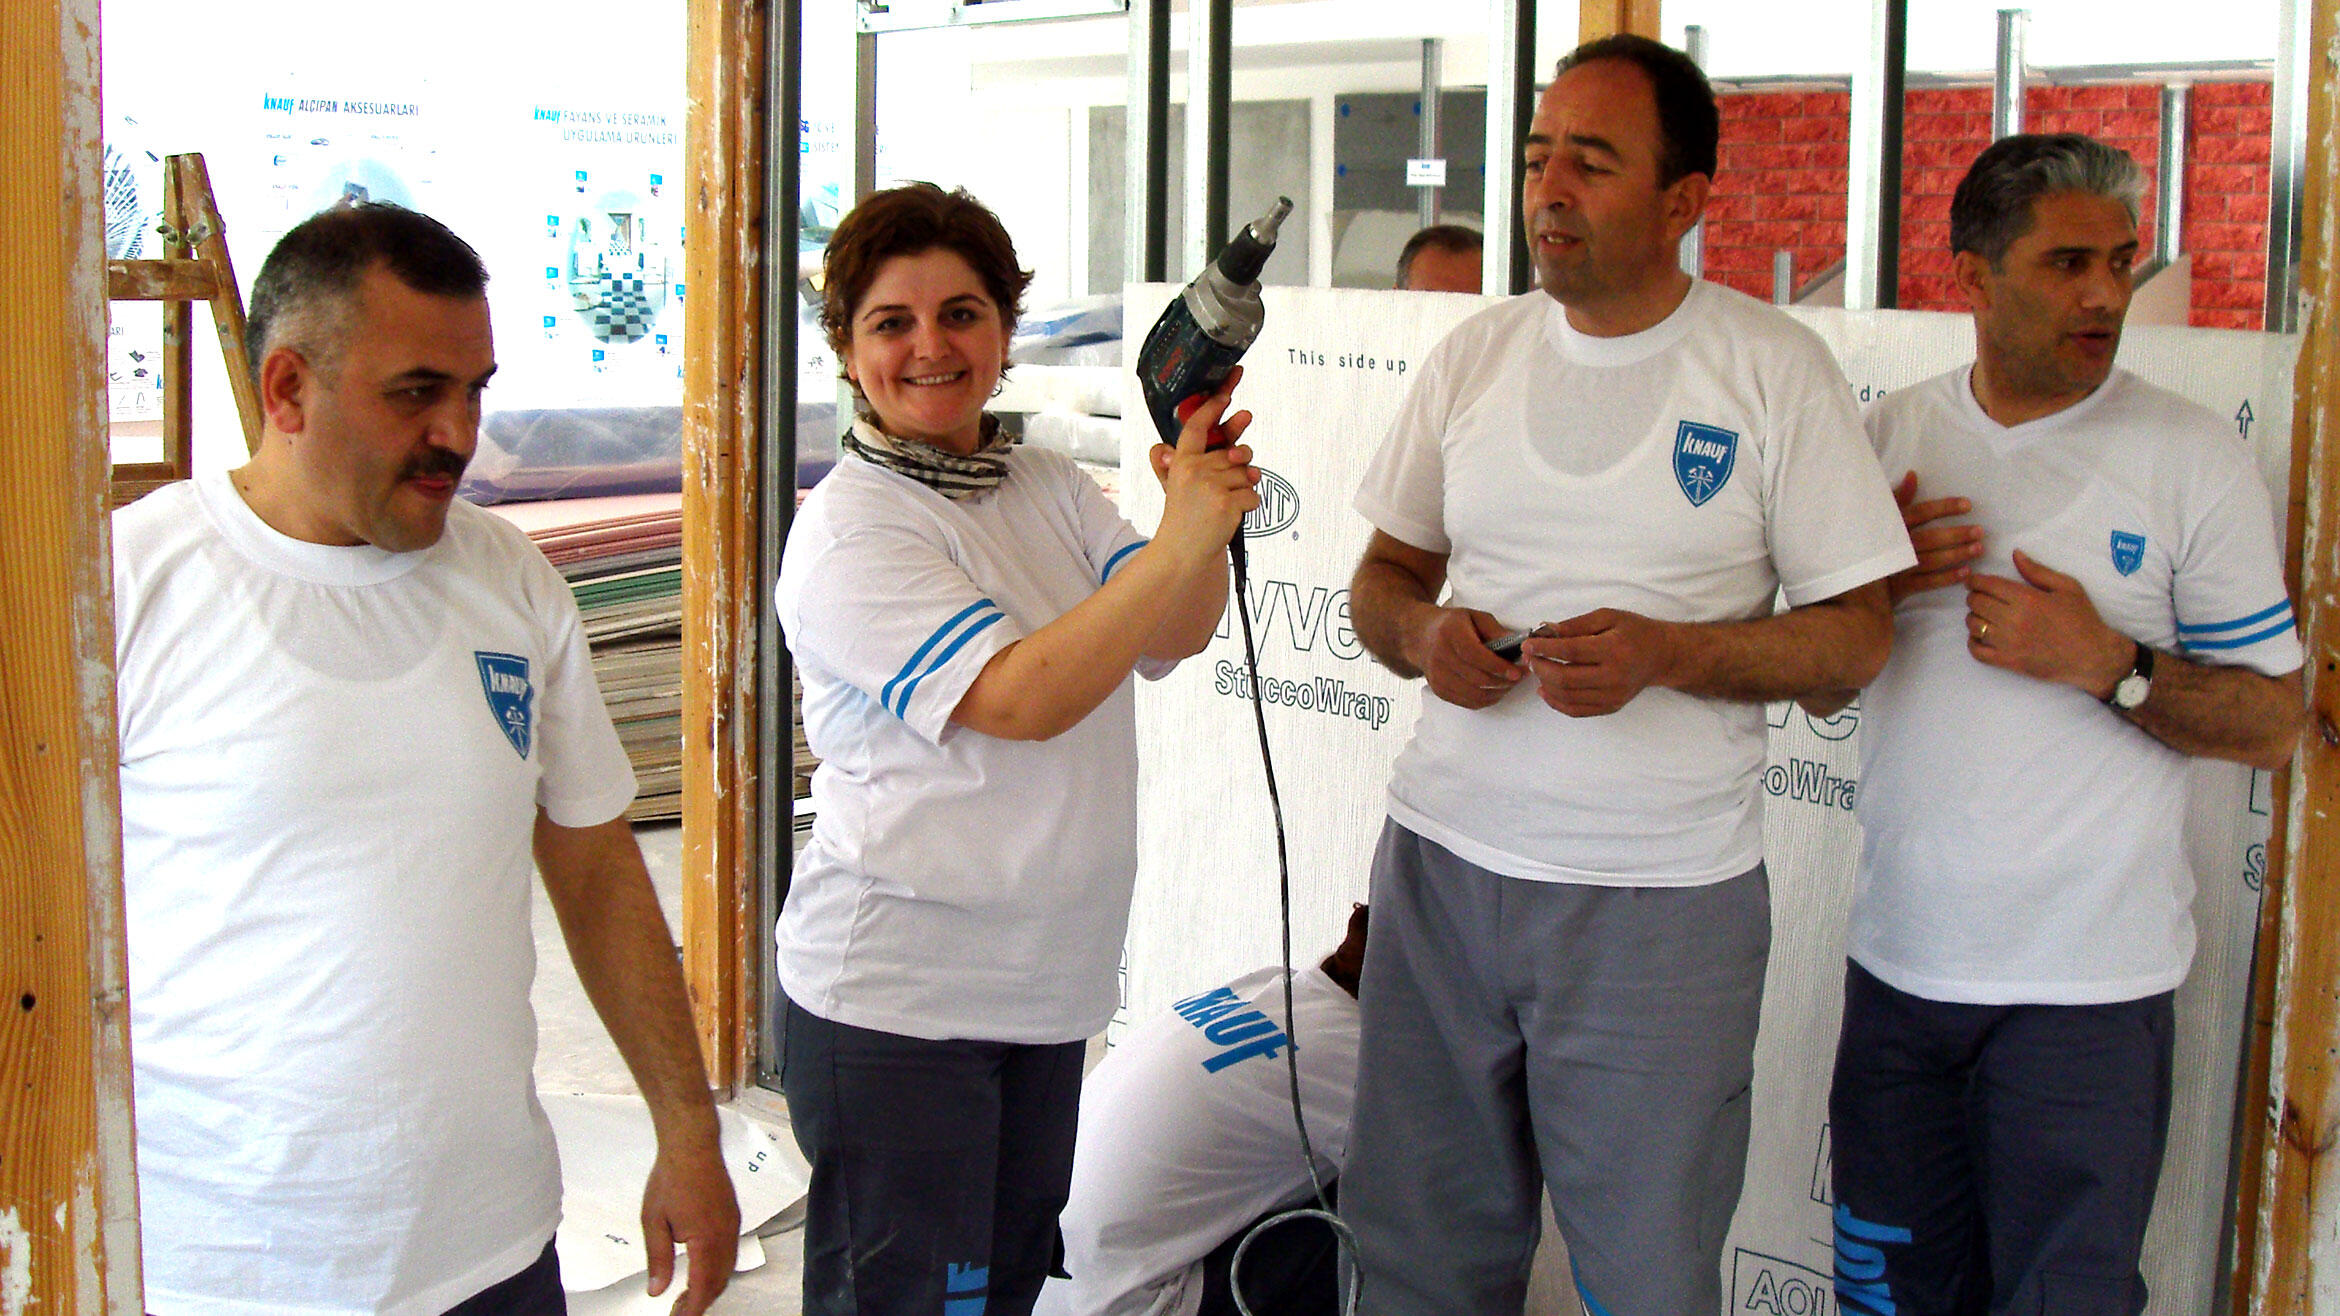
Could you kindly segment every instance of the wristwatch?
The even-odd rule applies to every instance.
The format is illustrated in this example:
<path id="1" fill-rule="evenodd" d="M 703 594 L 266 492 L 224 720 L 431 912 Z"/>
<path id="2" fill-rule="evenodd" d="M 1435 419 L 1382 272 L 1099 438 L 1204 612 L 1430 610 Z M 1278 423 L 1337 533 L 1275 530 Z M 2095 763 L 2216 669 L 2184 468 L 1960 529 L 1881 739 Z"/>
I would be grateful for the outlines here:
<path id="1" fill-rule="evenodd" d="M 2133 641 L 2136 655 L 2130 672 L 2120 679 L 2104 702 L 2117 711 L 2125 713 L 2134 710 L 2146 702 L 2150 692 L 2155 656 L 2155 651 L 2149 647 Z"/>

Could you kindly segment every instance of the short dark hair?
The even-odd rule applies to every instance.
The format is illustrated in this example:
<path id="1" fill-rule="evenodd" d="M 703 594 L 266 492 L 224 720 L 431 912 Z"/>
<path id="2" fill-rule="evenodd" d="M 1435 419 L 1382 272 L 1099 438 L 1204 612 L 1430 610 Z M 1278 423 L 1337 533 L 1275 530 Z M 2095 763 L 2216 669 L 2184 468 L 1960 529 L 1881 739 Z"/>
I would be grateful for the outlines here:
<path id="1" fill-rule="evenodd" d="M 1585 42 L 1560 60 L 1555 76 L 1600 60 L 1623 60 L 1639 68 L 1651 81 L 1660 137 L 1658 168 L 1660 186 L 1667 186 L 1690 174 L 1716 175 L 1720 115 L 1710 84 L 1696 62 L 1680 51 L 1641 35 L 1622 33 Z"/>
<path id="2" fill-rule="evenodd" d="M 2137 219 L 2144 187 L 2143 171 L 2126 152 L 2080 133 L 2010 135 L 1992 144 L 1977 157 L 1954 192 L 1950 210 L 1950 249 L 1953 254 L 1971 250 L 1999 269 L 2010 246 L 2031 229 L 2033 203 L 2042 196 L 2071 193 L 2099 196 L 2122 204 L 2133 226 Z"/>
<path id="3" fill-rule="evenodd" d="M 960 256 L 978 276 L 1011 334 L 1021 315 L 1022 298 L 1034 275 L 1020 268 L 1010 235 L 996 215 L 963 188 L 947 191 L 930 182 L 913 182 L 873 193 L 859 202 L 834 229 L 823 263 L 823 324 L 831 349 L 842 359 L 850 346 L 852 315 L 887 260 L 943 248 Z"/>
<path id="4" fill-rule="evenodd" d="M 410 290 L 437 296 L 471 298 L 484 296 L 488 273 L 477 252 L 443 224 L 427 215 L 388 202 L 366 202 L 335 206 L 311 216 L 286 233 L 269 253 L 255 278 L 245 329 L 245 346 L 255 385 L 267 352 L 298 335 L 308 340 L 298 345 L 322 368 L 339 352 L 339 314 L 371 268 L 382 264 Z"/>
<path id="5" fill-rule="evenodd" d="M 1397 259 L 1395 288 L 1404 289 L 1414 260 L 1424 249 L 1435 249 L 1459 254 L 1483 251 L 1484 240 L 1479 232 L 1466 226 L 1454 224 L 1434 224 L 1419 230 L 1405 242 Z"/>

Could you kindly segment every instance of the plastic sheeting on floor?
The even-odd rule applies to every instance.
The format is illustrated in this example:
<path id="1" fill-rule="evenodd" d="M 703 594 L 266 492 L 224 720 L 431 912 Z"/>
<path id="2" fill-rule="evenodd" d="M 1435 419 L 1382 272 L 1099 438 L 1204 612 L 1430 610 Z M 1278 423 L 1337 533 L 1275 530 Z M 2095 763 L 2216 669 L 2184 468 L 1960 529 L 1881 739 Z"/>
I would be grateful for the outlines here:
<path id="1" fill-rule="evenodd" d="M 572 1316 L 609 1316 L 636 1311 L 667 1312 L 685 1278 L 679 1248 L 675 1283 L 657 1300 L 644 1294 L 646 1267 L 640 1224 L 641 1195 L 655 1156 L 655 1136 L 648 1109 L 640 1097 L 546 1093 L 540 1097 L 556 1136 L 563 1178 L 563 1216 L 556 1243 Z M 736 1270 L 749 1272 L 765 1263 L 759 1232 L 773 1221 L 801 1215 L 810 1170 L 792 1143 L 778 1141 L 730 1108 L 718 1108 L 721 1150 L 739 1200 L 743 1233 Z"/>
<path id="2" fill-rule="evenodd" d="M 1251 537 L 1251 591 L 1269 725 L 1292 838 L 1296 954 L 1309 958 L 1337 939 L 1351 899 L 1363 899 L 1391 761 L 1410 733 L 1420 694 L 1369 659 L 1349 626 L 1347 582 L 1369 531 L 1349 502 L 1420 361 L 1448 329 L 1493 300 L 1453 295 L 1269 288 L 1265 332 L 1247 357 L 1238 402 L 1259 417 L 1246 438 L 1269 477 Z M 1775 933 L 1756 1067 L 1754 1139 L 1723 1275 L 1732 1313 L 1833 1311 L 1827 1092 L 1841 1003 L 1842 937 L 1857 848 L 1858 706 L 1823 721 L 1785 704 L 1770 708 L 1770 763 L 1763 782 Z M 1241 641 L 1230 629 L 1164 681 L 1140 684 L 1140 869 L 1126 958 L 1124 1021 L 1163 1009 L 1178 996 L 1274 959 L 1277 921 L 1273 838 L 1252 726 Z M 2144 1263 L 2154 1314 L 2210 1311 L 2224 1213 L 2233 1112 L 2269 810 L 2267 777 L 2231 764 L 2198 764 L 2188 822 L 2201 939 L 2192 975 L 2178 995 L 2177 1087 L 2170 1142 Z M 2130 329 L 2119 358 L 2132 371 L 2234 418 L 2239 438 L 2253 445 L 2282 518 L 2296 339 L 2228 330 Z M 1831 345 L 1863 402 L 1971 359 L 1971 320 L 1943 313 L 1796 311 Z M 1145 459 L 1154 438 L 1128 374 L 1122 456 L 1127 510 L 1141 528 L 1158 520 L 1161 496 Z M 1177 290 L 1154 284 L 1129 290 L 1131 342 Z"/>

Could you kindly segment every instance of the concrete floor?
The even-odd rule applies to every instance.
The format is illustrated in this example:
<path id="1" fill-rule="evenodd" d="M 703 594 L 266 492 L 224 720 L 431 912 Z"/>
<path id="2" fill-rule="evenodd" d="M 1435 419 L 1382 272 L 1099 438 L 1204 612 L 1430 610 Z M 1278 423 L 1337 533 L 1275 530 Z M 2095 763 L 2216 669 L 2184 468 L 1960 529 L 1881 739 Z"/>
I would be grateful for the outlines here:
<path id="1" fill-rule="evenodd" d="M 636 1088 L 600 1022 L 587 1001 L 568 956 L 548 901 L 537 887 L 532 918 L 539 965 L 532 997 L 539 1022 L 539 1045 L 536 1074 L 540 1092 L 634 1095 Z M 801 1230 L 792 1229 L 762 1239 L 767 1263 L 758 1270 L 737 1274 L 712 1311 L 730 1316 L 793 1316 L 801 1310 Z M 638 827 L 638 836 L 670 928 L 680 927 L 680 827 L 669 824 Z M 776 1093 L 769 1102 L 744 1103 L 738 1108 L 784 1145 L 794 1146 L 788 1129 L 769 1114 L 779 1105 Z"/>

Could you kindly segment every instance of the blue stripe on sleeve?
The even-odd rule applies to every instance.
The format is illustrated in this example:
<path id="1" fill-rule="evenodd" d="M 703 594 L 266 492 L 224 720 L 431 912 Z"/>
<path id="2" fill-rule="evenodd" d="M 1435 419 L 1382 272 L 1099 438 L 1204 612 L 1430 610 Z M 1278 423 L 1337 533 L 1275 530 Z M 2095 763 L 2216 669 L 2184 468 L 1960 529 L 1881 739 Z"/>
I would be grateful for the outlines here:
<path id="1" fill-rule="evenodd" d="M 1005 613 L 996 610 L 970 626 L 903 688 L 893 710 L 897 716 L 907 720 L 907 706 L 917 687 L 926 677 L 943 666 L 970 640 L 992 625 L 1004 619 Z"/>
<path id="2" fill-rule="evenodd" d="M 2240 649 L 2291 632 L 2293 622 L 2287 614 L 2275 624 L 2257 632 L 2235 637 L 2212 640 L 2181 641 L 2185 649 L 2191 652 Z"/>
<path id="3" fill-rule="evenodd" d="M 2190 626 L 2181 624 L 2176 628 L 2179 636 L 2209 635 L 2261 625 L 2280 616 L 2289 621 L 2291 610 L 2291 602 L 2285 599 L 2270 607 L 2244 617 L 2228 621 Z"/>
<path id="4" fill-rule="evenodd" d="M 1110 579 L 1113 572 L 1129 555 L 1146 546 L 1149 540 L 1140 540 L 1114 553 L 1105 563 L 1100 576 L 1101 581 Z"/>
<path id="5" fill-rule="evenodd" d="M 894 690 L 906 679 L 910 678 L 930 651 L 958 626 L 972 616 L 986 608 L 997 609 L 997 604 L 991 599 L 985 596 L 950 618 L 935 630 L 902 667 L 881 689 L 880 704 L 890 708 L 894 705 Z"/>

